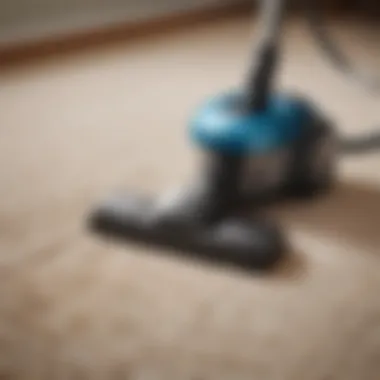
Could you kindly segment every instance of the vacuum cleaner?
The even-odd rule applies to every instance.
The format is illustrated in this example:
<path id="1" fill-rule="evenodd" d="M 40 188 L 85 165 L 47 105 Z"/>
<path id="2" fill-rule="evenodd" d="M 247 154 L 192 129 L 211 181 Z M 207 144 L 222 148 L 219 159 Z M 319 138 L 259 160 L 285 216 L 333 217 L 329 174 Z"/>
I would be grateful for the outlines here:
<path id="1" fill-rule="evenodd" d="M 101 203 L 91 214 L 89 220 L 90 228 L 105 237 L 112 237 L 122 241 L 153 246 L 181 256 L 253 270 L 269 270 L 285 256 L 288 249 L 288 241 L 280 226 L 263 216 L 261 210 L 270 202 L 313 198 L 327 192 L 335 182 L 337 156 L 341 151 L 361 153 L 380 146 L 380 133 L 353 140 L 340 139 L 333 124 L 318 107 L 305 97 L 279 92 L 275 86 L 275 78 L 279 66 L 281 50 L 281 37 L 286 5 L 285 0 L 264 0 L 262 4 L 262 14 L 263 28 L 253 61 L 243 85 L 236 89 L 216 96 L 208 100 L 197 109 L 189 123 L 188 133 L 193 144 L 204 152 L 204 160 L 197 176 L 180 188 L 156 197 L 128 192 L 113 196 Z M 333 63 L 344 68 L 346 73 L 350 72 L 343 55 L 329 42 L 319 20 L 316 3 L 308 8 L 310 24 L 325 52 L 329 54 Z"/>

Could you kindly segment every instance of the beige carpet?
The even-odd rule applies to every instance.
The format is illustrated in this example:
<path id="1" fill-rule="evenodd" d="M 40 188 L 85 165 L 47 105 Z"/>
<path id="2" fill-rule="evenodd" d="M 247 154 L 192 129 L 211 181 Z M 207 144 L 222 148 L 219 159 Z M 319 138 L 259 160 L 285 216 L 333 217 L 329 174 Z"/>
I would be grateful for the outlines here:
<path id="1" fill-rule="evenodd" d="M 154 192 L 182 181 L 191 174 L 193 153 L 186 144 L 184 127 L 190 111 L 205 97 L 238 82 L 246 66 L 250 39 L 248 19 L 236 19 L 193 28 L 172 35 L 160 36 L 127 44 L 122 43 L 5 71 L 1 74 L 0 99 L 0 378 L 25 380 L 84 379 L 181 380 L 379 380 L 380 373 L 380 155 L 342 162 L 342 182 L 331 197 L 308 206 L 286 207 L 273 211 L 289 231 L 293 248 L 289 259 L 271 276 L 249 275 L 185 262 L 136 247 L 113 245 L 88 234 L 84 228 L 85 217 L 92 204 L 120 186 Z M 288 56 L 282 79 L 284 85 L 307 92 L 330 113 L 342 130 L 353 132 L 380 120 L 379 100 L 368 99 L 325 65 L 298 24 L 288 28 Z"/>

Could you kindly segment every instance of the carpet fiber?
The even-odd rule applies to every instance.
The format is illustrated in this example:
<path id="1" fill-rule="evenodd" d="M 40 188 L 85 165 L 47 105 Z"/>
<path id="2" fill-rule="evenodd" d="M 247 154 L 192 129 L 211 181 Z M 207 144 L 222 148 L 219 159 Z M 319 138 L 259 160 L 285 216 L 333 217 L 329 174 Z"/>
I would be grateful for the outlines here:
<path id="1" fill-rule="evenodd" d="M 184 131 L 189 112 L 205 97 L 239 82 L 246 67 L 251 39 L 248 18 L 236 18 L 124 44 L 120 42 L 89 51 L 53 57 L 49 60 L 3 70 L 0 82 L 0 378 L 27 380 L 81 379 L 186 380 L 378 380 L 380 376 L 380 159 L 377 155 L 341 161 L 341 182 L 331 196 L 309 205 L 285 206 L 271 211 L 288 229 L 293 248 L 288 260 L 269 276 L 240 273 L 172 258 L 163 251 L 107 242 L 89 234 L 85 228 L 86 215 L 92 205 L 113 191 L 125 187 L 150 192 L 157 192 L 185 180 L 194 172 L 193 152 L 186 142 Z M 288 52 L 281 77 L 282 86 L 307 93 L 336 120 L 338 127 L 348 133 L 355 133 L 380 120 L 379 101 L 367 98 L 328 67 L 316 51 L 299 22 L 289 24 L 286 36 Z"/>

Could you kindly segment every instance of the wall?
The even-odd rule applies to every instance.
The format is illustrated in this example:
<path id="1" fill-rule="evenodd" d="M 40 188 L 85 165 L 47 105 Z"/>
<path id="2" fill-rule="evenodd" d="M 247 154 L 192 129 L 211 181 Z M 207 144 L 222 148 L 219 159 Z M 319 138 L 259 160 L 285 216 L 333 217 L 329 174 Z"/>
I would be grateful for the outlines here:
<path id="1" fill-rule="evenodd" d="M 79 29 L 84 29 L 90 27 L 100 27 L 112 23 L 124 21 L 135 21 L 161 15 L 166 13 L 181 12 L 191 9 L 235 2 L 240 0 L 0 0 L 0 44 L 9 44 L 26 40 L 42 38 L 48 35 L 67 33 Z"/>

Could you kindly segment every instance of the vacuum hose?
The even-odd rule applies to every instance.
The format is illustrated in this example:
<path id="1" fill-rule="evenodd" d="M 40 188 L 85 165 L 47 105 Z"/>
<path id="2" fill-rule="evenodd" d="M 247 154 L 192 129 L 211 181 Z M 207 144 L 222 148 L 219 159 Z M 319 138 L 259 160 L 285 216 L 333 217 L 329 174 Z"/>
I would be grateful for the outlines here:
<path id="1" fill-rule="evenodd" d="M 286 0 L 261 0 L 262 4 L 260 21 L 262 22 L 261 33 L 262 34 L 259 38 L 259 44 L 256 48 L 253 63 L 249 71 L 247 81 L 247 105 L 249 111 L 259 112 L 266 109 L 267 103 L 273 91 L 272 87 L 278 67 L 280 46 L 280 40 L 285 13 Z"/>
<path id="2" fill-rule="evenodd" d="M 330 35 L 326 26 L 326 22 L 318 5 L 318 0 L 307 0 L 306 12 L 308 24 L 315 41 L 325 56 L 332 64 L 338 70 L 351 80 L 365 89 L 372 95 L 380 95 L 380 78 L 367 73 L 361 72 L 356 68 L 354 66 Z"/>
<path id="3" fill-rule="evenodd" d="M 314 39 L 324 55 L 334 67 L 352 81 L 365 89 L 372 95 L 380 95 L 380 78 L 372 76 L 366 73 L 357 70 L 344 53 L 330 36 L 326 23 L 319 6 L 317 0 L 306 0 L 306 14 L 309 27 Z M 378 127 L 363 135 L 355 137 L 341 137 L 340 142 L 341 153 L 356 154 L 367 153 L 371 151 L 380 149 L 380 128 Z"/>

